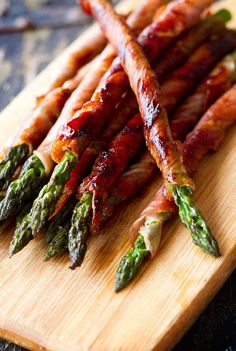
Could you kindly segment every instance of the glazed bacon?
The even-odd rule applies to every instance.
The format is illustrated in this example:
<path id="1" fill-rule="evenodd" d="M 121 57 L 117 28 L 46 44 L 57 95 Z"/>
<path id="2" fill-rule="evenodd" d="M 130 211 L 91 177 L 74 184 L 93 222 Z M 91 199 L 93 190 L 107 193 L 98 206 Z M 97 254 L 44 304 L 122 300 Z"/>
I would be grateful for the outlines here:
<path id="1" fill-rule="evenodd" d="M 210 151 L 216 151 L 225 135 L 226 129 L 236 122 L 236 84 L 231 89 L 218 99 L 216 103 L 209 108 L 192 132 L 188 135 L 183 145 L 183 151 L 182 149 L 184 163 L 191 177 L 196 171 L 202 158 Z M 164 184 L 157 192 L 154 198 L 141 214 L 139 218 L 134 223 L 131 228 L 130 234 L 130 238 L 133 243 L 138 234 L 139 230 L 145 221 L 146 218 L 157 213 L 167 213 L 169 218 L 176 214 L 177 210 L 174 201 L 166 199 L 163 194 L 164 188 Z M 156 251 L 151 252 L 152 256 L 156 255 Z"/>
<path id="2" fill-rule="evenodd" d="M 128 89 L 129 85 L 127 77 L 118 58 L 107 73 L 92 99 L 84 108 L 75 115 L 72 121 L 65 126 L 64 130 L 56 142 L 53 149 L 52 156 L 56 162 L 60 162 L 65 150 L 69 149 L 81 155 L 84 150 L 92 139 L 101 131 L 111 110 L 117 103 L 122 94 Z M 198 22 L 201 14 L 204 9 L 211 1 L 196 1 L 188 2 L 190 1 L 175 1 L 172 5 L 168 5 L 154 25 L 147 27 L 150 34 L 155 40 L 156 47 L 160 47 L 160 52 L 178 35 L 183 31 Z M 163 33 L 157 29 L 166 27 L 168 23 L 171 30 L 167 33 L 171 36 L 163 36 Z M 112 30 L 114 37 L 118 39 L 119 35 Z M 166 42 L 166 44 L 159 45 L 160 42 Z"/>

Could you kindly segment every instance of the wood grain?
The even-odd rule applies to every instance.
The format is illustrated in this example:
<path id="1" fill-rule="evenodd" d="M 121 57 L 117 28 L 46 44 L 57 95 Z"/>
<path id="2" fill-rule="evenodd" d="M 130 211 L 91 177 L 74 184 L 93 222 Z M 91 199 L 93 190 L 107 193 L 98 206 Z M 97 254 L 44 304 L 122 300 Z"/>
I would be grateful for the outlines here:
<path id="1" fill-rule="evenodd" d="M 122 255 L 128 247 L 127 232 L 130 225 L 151 198 L 160 180 L 153 182 L 141 197 L 120 209 L 114 218 L 106 227 L 101 236 L 91 239 L 88 255 L 82 268 L 72 272 L 68 269 L 68 261 L 66 257 L 53 260 L 48 263 L 42 261 L 44 250 L 43 235 L 30 244 L 27 248 L 10 260 L 6 256 L 14 227 L 8 222 L 1 227 L 0 266 L 1 285 L 0 296 L 0 335 L 32 350 L 50 350 L 54 351 L 67 350 L 170 350 L 189 327 L 221 286 L 236 266 L 236 236 L 235 209 L 236 195 L 234 190 L 235 176 L 235 127 L 228 133 L 218 153 L 205 159 L 196 177 L 196 201 L 205 214 L 219 242 L 224 257 L 216 260 L 203 254 L 199 249 L 192 244 L 187 232 L 180 224 L 178 220 L 172 221 L 166 228 L 162 250 L 153 262 L 148 262 L 134 284 L 119 294 L 113 293 L 113 282 L 115 270 Z M 34 100 L 34 94 L 46 84 L 48 77 L 59 64 L 60 57 L 13 101 L 1 116 L 0 144 L 2 145 L 30 110 Z M 233 9 L 233 1 L 225 1 Z"/>

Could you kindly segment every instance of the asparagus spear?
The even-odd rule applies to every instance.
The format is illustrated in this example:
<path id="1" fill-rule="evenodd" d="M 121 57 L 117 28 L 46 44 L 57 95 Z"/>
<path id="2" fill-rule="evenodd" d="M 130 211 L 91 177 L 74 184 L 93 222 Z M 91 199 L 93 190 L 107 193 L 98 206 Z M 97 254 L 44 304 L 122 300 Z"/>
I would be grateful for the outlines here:
<path id="1" fill-rule="evenodd" d="M 182 222 L 189 231 L 192 237 L 194 243 L 200 247 L 203 251 L 215 257 L 219 257 L 220 253 L 218 245 L 200 211 L 196 207 L 193 202 L 192 197 L 192 193 L 191 189 L 187 187 L 173 186 L 173 194 L 176 205 L 178 206 L 179 216 Z"/>
<path id="2" fill-rule="evenodd" d="M 115 291 L 118 292 L 128 285 L 131 280 L 136 276 L 140 267 L 145 260 L 150 255 L 150 251 L 147 249 L 144 238 L 142 234 L 146 231 L 155 233 L 155 245 L 159 246 L 161 240 L 163 225 L 172 215 L 168 213 L 158 213 L 155 217 L 151 216 L 147 218 L 144 224 L 140 229 L 139 234 L 133 246 L 122 259 L 117 270 L 115 278 Z M 219 257 L 220 253 L 218 245 L 203 217 L 201 213 L 193 203 L 191 195 L 191 190 L 185 187 L 177 187 L 173 190 L 176 203 L 178 203 L 179 215 L 182 222 L 187 228 L 192 236 L 193 242 L 201 248 L 205 252 L 215 257 Z"/>
<path id="3" fill-rule="evenodd" d="M 17 225 L 15 233 L 12 241 L 10 247 L 10 257 L 25 247 L 31 239 L 33 239 L 36 234 L 40 228 L 44 225 L 48 216 L 48 212 L 52 211 L 53 205 L 55 205 L 56 197 L 62 190 L 60 183 L 61 182 L 64 184 L 65 179 L 67 179 L 69 175 L 71 170 L 75 165 L 77 158 L 69 150 L 65 155 L 61 164 L 55 167 L 52 177 L 50 182 L 41 189 L 39 196 L 34 202 L 30 212 L 20 216 L 17 220 Z M 40 210 L 42 205 L 47 204 L 45 210 L 41 212 Z M 40 211 L 36 212 L 38 216 L 35 216 L 35 208 Z"/>
<path id="4" fill-rule="evenodd" d="M 69 221 L 63 226 L 58 226 L 56 227 L 57 231 L 56 235 L 53 237 L 49 244 L 46 252 L 44 256 L 44 260 L 46 261 L 55 256 L 58 255 L 62 254 L 68 250 L 68 234 L 70 227 L 70 223 Z"/>
<path id="5" fill-rule="evenodd" d="M 62 227 L 66 225 L 68 221 L 70 221 L 73 210 L 76 204 L 76 200 L 73 196 L 67 203 L 66 206 L 64 206 L 56 216 L 51 219 L 46 235 L 45 239 L 46 243 L 50 244 L 50 243 L 57 234 L 58 228 Z"/>
<path id="6" fill-rule="evenodd" d="M 0 222 L 6 219 L 10 216 L 17 212 L 20 206 L 29 200 L 33 198 L 35 194 L 38 190 L 43 184 L 46 180 L 46 174 L 45 169 L 43 164 L 36 154 L 33 154 L 26 162 L 24 166 L 18 179 L 14 180 L 9 186 L 5 195 L 5 196 L 0 203 Z"/>
<path id="7" fill-rule="evenodd" d="M 121 290 L 128 285 L 128 284 L 136 275 L 140 266 L 143 262 L 149 255 L 150 257 L 150 253 L 146 247 L 143 236 L 139 235 L 136 240 L 133 247 L 132 247 L 122 259 L 120 263 L 119 267 L 116 273 L 115 282 L 115 291 L 117 292 Z"/>
<path id="8" fill-rule="evenodd" d="M 71 198 L 68 202 L 66 206 L 64 206 L 61 210 L 51 221 L 46 234 L 45 241 L 49 244 L 46 252 L 44 256 L 44 260 L 49 260 L 51 257 L 62 254 L 68 249 L 68 235 L 70 227 L 70 221 L 72 212 L 76 202 L 75 198 Z"/>
<path id="9" fill-rule="evenodd" d="M 235 123 L 236 117 L 236 86 L 234 85 L 231 89 L 222 96 L 205 114 L 192 132 L 187 137 L 183 145 L 183 153 L 184 161 L 187 166 L 188 171 L 192 174 L 194 174 L 201 160 L 208 151 L 217 149 L 224 136 L 226 128 Z M 174 186 L 173 191 L 175 201 L 179 209 L 179 215 L 182 221 L 190 231 L 194 242 L 206 252 L 216 257 L 220 256 L 218 245 L 211 233 L 200 212 L 193 204 L 191 196 L 191 191 L 187 188 Z M 137 259 L 139 256 L 139 247 L 136 242 L 143 242 L 142 248 L 145 252 L 146 243 L 144 241 L 145 234 L 156 230 L 156 223 L 151 224 L 151 226 L 147 225 L 149 218 L 149 209 L 146 209 L 143 215 L 146 220 L 140 229 L 138 234 L 138 238 L 134 244 L 134 248 L 130 250 L 133 254 L 132 261 L 128 254 L 123 258 L 116 273 L 115 284 L 115 290 L 118 291 L 124 288 L 135 276 L 144 259 Z M 155 214 L 159 229 L 156 233 L 154 239 L 156 247 L 156 252 L 161 238 L 162 228 L 165 221 L 172 217 L 174 213 L 172 205 L 163 206 L 162 202 L 167 201 L 162 197 L 163 189 L 160 188 L 153 201 L 149 206 L 151 213 L 160 206 L 170 210 L 165 213 L 160 211 Z M 138 227 L 140 222 L 136 221 Z M 223 113 L 227 110 L 227 114 Z M 166 215 L 163 217 L 159 216 Z"/>
<path id="10" fill-rule="evenodd" d="M 22 144 L 14 146 L 9 150 L 9 152 L 5 157 L 0 163 L 0 189 L 5 189 L 8 185 L 15 171 L 22 162 L 28 157 L 30 150 L 29 151 L 29 146 L 26 144 Z"/>
<path id="11" fill-rule="evenodd" d="M 62 192 L 64 185 L 69 178 L 71 172 L 77 164 L 77 157 L 73 152 L 67 151 L 64 156 L 60 164 L 56 166 L 53 172 L 49 182 L 42 188 L 38 196 L 35 200 L 33 204 L 32 208 L 30 212 L 30 217 L 32 228 L 32 233 L 34 237 L 45 224 L 49 217 L 53 212 L 55 208 L 56 203 Z"/>
<path id="12" fill-rule="evenodd" d="M 32 204 L 30 201 L 29 203 L 25 205 L 25 206 L 18 216 L 16 222 L 16 229 L 12 240 L 10 244 L 9 255 L 9 257 L 11 257 L 15 254 L 23 249 L 23 247 L 27 245 L 33 238 L 30 226 L 29 215 L 29 211 Z M 22 225 L 22 221 L 24 218 L 24 228 Z"/>
<path id="13" fill-rule="evenodd" d="M 90 231 L 89 224 L 91 219 L 92 209 L 92 192 L 83 195 L 80 201 L 74 209 L 71 223 L 71 227 L 69 233 L 69 237 L 68 246 L 70 255 L 71 263 L 72 261 L 71 269 L 75 269 L 76 267 L 81 265 L 85 256 L 87 249 L 87 240 L 89 236 L 89 229 Z"/>

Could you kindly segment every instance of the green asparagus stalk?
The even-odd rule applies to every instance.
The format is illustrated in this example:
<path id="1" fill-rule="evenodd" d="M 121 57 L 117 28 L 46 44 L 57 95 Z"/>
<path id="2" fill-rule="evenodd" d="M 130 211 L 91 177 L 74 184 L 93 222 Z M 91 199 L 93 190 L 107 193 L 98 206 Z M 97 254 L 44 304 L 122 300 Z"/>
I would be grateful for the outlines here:
<path id="1" fill-rule="evenodd" d="M 137 273 L 139 268 L 143 262 L 150 254 L 146 247 L 143 236 L 139 235 L 136 240 L 133 247 L 132 247 L 122 259 L 120 263 L 119 267 L 116 273 L 115 282 L 115 291 L 117 292 L 121 290 L 127 286 L 131 280 L 135 277 Z"/>
<path id="2" fill-rule="evenodd" d="M 46 180 L 46 175 L 45 168 L 43 164 L 39 158 L 34 153 L 26 162 L 24 166 L 18 179 L 11 182 L 6 192 L 5 197 L 1 200 L 0 205 L 0 221 L 5 220 L 12 215 L 18 212 L 19 208 L 34 197 Z"/>
<path id="3" fill-rule="evenodd" d="M 76 162 L 77 158 L 75 155 L 68 151 L 65 155 L 61 163 L 55 167 L 52 177 L 48 184 L 42 188 L 38 198 L 34 202 L 30 212 L 23 215 L 18 218 L 16 230 L 10 247 L 10 257 L 25 247 L 31 239 L 33 239 L 35 235 L 35 227 L 39 228 L 39 224 L 41 225 L 41 229 L 50 214 L 48 215 L 53 204 L 49 203 L 54 200 L 54 204 L 57 201 L 56 196 L 60 191 L 60 182 L 63 183 L 70 173 L 71 168 L 73 168 Z M 39 213 L 39 217 L 35 219 L 35 207 Z M 42 207 L 42 213 L 40 212 Z M 47 208 L 48 204 L 50 206 Z"/>
<path id="4" fill-rule="evenodd" d="M 178 207 L 179 215 L 181 221 L 191 234 L 194 243 L 200 247 L 203 251 L 215 257 L 221 256 L 218 245 L 209 228 L 199 209 L 195 206 L 192 197 L 192 192 L 190 188 L 181 186 L 172 186 L 172 192 L 175 202 Z"/>
<path id="5" fill-rule="evenodd" d="M 62 193 L 65 184 L 69 178 L 71 172 L 77 164 L 78 157 L 73 153 L 67 150 L 62 160 L 55 168 L 49 181 L 41 190 L 38 196 L 35 200 L 31 209 L 30 214 L 32 229 L 32 233 L 34 237 L 39 231 L 43 227 L 50 216 L 53 212 L 56 204 Z"/>
<path id="6" fill-rule="evenodd" d="M 69 221 L 63 226 L 57 226 L 57 231 L 56 235 L 54 235 L 48 246 L 47 250 L 44 256 L 44 260 L 46 261 L 50 259 L 52 257 L 62 254 L 68 250 L 68 235 L 70 227 L 70 221 Z"/>
<path id="7" fill-rule="evenodd" d="M 62 254 L 68 250 L 68 235 L 69 233 L 71 216 L 76 203 L 76 200 L 73 196 L 68 202 L 66 206 L 64 206 L 60 212 L 51 220 L 46 234 L 45 241 L 49 244 L 46 252 L 44 258 L 45 260 L 49 260 L 51 257 Z"/>
<path id="8" fill-rule="evenodd" d="M 85 256 L 87 249 L 87 242 L 89 235 L 90 230 L 89 225 L 91 220 L 92 208 L 92 193 L 87 193 L 82 196 L 80 201 L 74 209 L 72 218 L 71 223 L 71 227 L 69 233 L 68 247 L 71 261 L 72 262 L 71 269 L 75 269 L 76 267 L 81 265 Z"/>
<path id="9" fill-rule="evenodd" d="M 180 219 L 189 231 L 194 242 L 197 245 L 205 252 L 215 257 L 219 257 L 220 253 L 218 245 L 201 213 L 193 203 L 191 190 L 187 187 L 173 186 L 172 189 L 175 202 L 178 207 Z M 143 235 L 145 231 L 154 232 L 157 238 L 157 245 L 159 245 L 161 240 L 163 226 L 166 221 L 171 217 L 171 213 L 160 213 L 155 216 L 155 220 L 151 216 L 147 218 L 144 224 L 141 228 L 138 236 L 133 246 L 123 258 L 116 273 L 115 282 L 115 291 L 119 291 L 128 285 L 130 281 L 134 279 L 141 265 L 150 254 L 150 251 L 147 249 Z"/>
<path id="10" fill-rule="evenodd" d="M 0 189 L 6 189 L 12 177 L 20 164 L 22 164 L 27 157 L 28 157 L 30 150 L 29 151 L 29 146 L 26 144 L 23 144 L 12 147 L 9 152 L 6 156 L 0 163 Z"/>
<path id="11" fill-rule="evenodd" d="M 56 216 L 51 219 L 45 238 L 46 244 L 50 244 L 56 235 L 57 235 L 59 228 L 64 227 L 71 219 L 73 210 L 76 204 L 76 200 L 73 196 Z"/>
<path id="12" fill-rule="evenodd" d="M 134 243 L 133 246 L 122 259 L 116 273 L 115 280 L 115 291 L 117 292 L 121 290 L 127 286 L 131 280 L 133 280 L 137 274 L 140 267 L 145 260 L 150 257 L 150 252 L 146 246 L 144 235 L 145 237 L 145 232 L 149 231 L 149 233 L 155 233 L 156 242 L 157 248 L 160 244 L 162 235 L 163 225 L 171 216 L 167 213 L 159 213 L 154 215 L 147 217 L 144 224 L 140 229 L 137 238 Z"/>
<path id="13" fill-rule="evenodd" d="M 16 229 L 12 240 L 10 244 L 9 255 L 9 257 L 11 257 L 15 254 L 20 251 L 33 239 L 29 218 L 29 211 L 32 205 L 32 201 L 25 205 L 25 206 L 19 214 L 16 220 Z M 24 225 L 21 224 L 24 223 Z"/>

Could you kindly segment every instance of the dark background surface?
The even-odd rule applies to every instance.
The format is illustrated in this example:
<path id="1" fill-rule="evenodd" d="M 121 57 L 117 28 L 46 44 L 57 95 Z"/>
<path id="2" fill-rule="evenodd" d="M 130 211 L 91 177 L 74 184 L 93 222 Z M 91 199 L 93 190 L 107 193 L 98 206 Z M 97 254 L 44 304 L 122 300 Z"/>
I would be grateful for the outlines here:
<path id="1" fill-rule="evenodd" d="M 27 84 L 55 57 L 86 28 L 90 19 L 84 15 L 75 4 L 75 0 L 0 0 L 0 110 L 2 110 L 21 89 Z M 236 351 L 236 273 L 235 271 L 217 295 L 194 325 L 176 347 L 173 351 Z M 0 351 L 24 351 L 19 347 L 0 339 Z"/>

